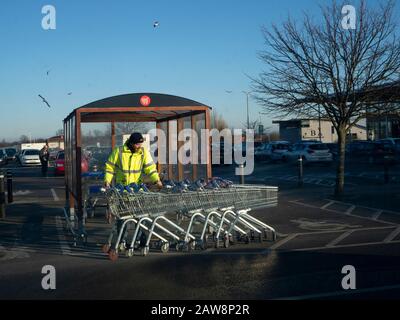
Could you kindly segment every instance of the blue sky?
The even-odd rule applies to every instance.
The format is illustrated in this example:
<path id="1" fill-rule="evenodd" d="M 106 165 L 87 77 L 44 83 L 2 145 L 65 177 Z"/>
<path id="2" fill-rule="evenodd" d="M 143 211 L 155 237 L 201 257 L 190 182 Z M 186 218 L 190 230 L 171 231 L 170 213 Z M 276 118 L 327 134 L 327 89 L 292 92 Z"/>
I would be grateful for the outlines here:
<path id="1" fill-rule="evenodd" d="M 270 26 L 273 22 L 278 24 L 290 14 L 294 18 L 301 16 L 303 11 L 319 16 L 318 3 L 323 4 L 328 1 L 250 0 L 246 1 L 224 0 L 150 0 L 118 0 L 114 1 L 94 0 L 37 1 L 33 0 L 2 0 L 0 4 L 0 90 L 1 96 L 0 139 L 11 140 L 25 134 L 34 137 L 47 137 L 55 134 L 56 130 L 62 127 L 62 120 L 75 108 L 95 100 L 118 94 L 140 92 L 156 92 L 182 96 L 211 106 L 233 126 L 242 127 L 246 117 L 246 96 L 241 92 L 249 89 L 250 81 L 246 75 L 256 76 L 264 67 L 256 53 L 264 48 L 261 26 Z M 41 8 L 48 4 L 56 7 L 57 29 L 44 31 L 41 26 L 42 17 Z M 250 100 L 250 120 L 259 119 L 260 107 Z M 37 95 L 42 94 L 51 105 L 50 110 Z M 264 115 L 261 121 L 268 126 L 272 119 Z M 153 28 L 153 23 L 156 19 L 159 23 L 158 28 Z"/>

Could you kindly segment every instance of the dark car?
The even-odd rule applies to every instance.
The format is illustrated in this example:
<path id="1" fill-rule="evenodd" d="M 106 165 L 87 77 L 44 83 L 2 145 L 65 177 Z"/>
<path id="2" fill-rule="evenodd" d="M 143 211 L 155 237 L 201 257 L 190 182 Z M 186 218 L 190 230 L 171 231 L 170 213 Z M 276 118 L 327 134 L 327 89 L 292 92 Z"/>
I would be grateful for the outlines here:
<path id="1" fill-rule="evenodd" d="M 378 142 L 374 142 L 374 147 L 370 155 L 369 159 L 370 162 L 375 164 L 394 163 L 396 159 L 394 149 L 389 145 L 384 143 Z"/>
<path id="2" fill-rule="evenodd" d="M 6 148 L 4 149 L 7 157 L 7 161 L 8 160 L 12 161 L 16 159 L 17 150 L 14 148 Z"/>
<path id="3" fill-rule="evenodd" d="M 6 152 L 2 149 L 0 149 L 0 166 L 8 164 L 7 163 L 7 156 Z"/>

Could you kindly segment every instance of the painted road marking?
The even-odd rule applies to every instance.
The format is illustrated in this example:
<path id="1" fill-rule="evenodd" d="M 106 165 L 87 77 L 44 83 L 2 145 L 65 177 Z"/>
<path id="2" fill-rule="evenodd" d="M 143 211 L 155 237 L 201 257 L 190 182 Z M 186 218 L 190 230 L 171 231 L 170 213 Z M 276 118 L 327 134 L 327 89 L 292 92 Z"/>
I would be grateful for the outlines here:
<path id="1" fill-rule="evenodd" d="M 325 209 L 331 205 L 335 203 L 335 201 L 329 201 L 329 202 L 321 207 L 319 208 L 321 209 Z"/>
<path id="2" fill-rule="evenodd" d="M 323 208 L 305 203 L 298 201 L 287 201 L 290 203 L 296 204 L 311 208 L 324 210 L 325 211 L 336 213 L 345 214 L 341 211 L 335 210 L 327 208 L 323 209 Z M 377 221 L 371 218 L 357 215 L 351 214 L 347 214 L 347 216 L 350 216 L 362 219 L 364 219 L 376 222 Z M 383 223 L 393 225 L 398 225 L 398 224 L 382 220 L 379 220 L 380 223 Z M 369 208 L 367 207 L 359 207 L 362 208 Z"/>
<path id="3" fill-rule="evenodd" d="M 294 234 L 292 234 L 280 241 L 279 241 L 270 247 L 271 250 L 277 249 L 278 248 L 284 244 L 294 239 L 297 235 L 296 233 Z"/>
<path id="4" fill-rule="evenodd" d="M 51 188 L 51 192 L 53 196 L 54 200 L 55 201 L 59 201 L 60 200 L 55 191 L 54 188 Z"/>
<path id="5" fill-rule="evenodd" d="M 351 213 L 356 207 L 357 206 L 353 205 L 345 211 L 345 214 L 351 214 Z"/>
<path id="6" fill-rule="evenodd" d="M 346 238 L 354 232 L 352 231 L 348 231 L 344 233 L 326 245 L 326 247 L 333 247 L 339 243 L 341 241 Z"/>
<path id="7" fill-rule="evenodd" d="M 337 249 L 354 247 L 371 246 L 376 245 L 380 245 L 395 244 L 400 243 L 400 240 L 395 240 L 397 241 L 386 242 L 380 241 L 382 242 L 372 242 L 360 243 L 341 245 L 337 245 L 333 247 L 323 247 L 303 248 L 286 250 L 287 251 L 310 251 L 323 250 L 330 249 L 328 250 Z"/>
<path id="8" fill-rule="evenodd" d="M 356 207 L 361 208 L 371 210 L 373 211 L 380 210 L 388 213 L 400 215 L 400 212 L 393 211 L 384 209 L 375 208 L 364 206 L 358 206 Z M 333 201 L 340 204 L 351 206 L 354 204 L 350 203 L 349 203 L 338 201 L 333 200 L 329 199 L 325 199 L 328 201 Z"/>
<path id="9" fill-rule="evenodd" d="M 383 212 L 383 210 L 377 210 L 372 217 L 373 220 L 378 220 L 378 219 Z"/>
<path id="10" fill-rule="evenodd" d="M 400 227 L 399 227 L 396 229 L 383 240 L 383 242 L 387 243 L 388 242 L 392 241 L 399 233 L 400 235 Z"/>

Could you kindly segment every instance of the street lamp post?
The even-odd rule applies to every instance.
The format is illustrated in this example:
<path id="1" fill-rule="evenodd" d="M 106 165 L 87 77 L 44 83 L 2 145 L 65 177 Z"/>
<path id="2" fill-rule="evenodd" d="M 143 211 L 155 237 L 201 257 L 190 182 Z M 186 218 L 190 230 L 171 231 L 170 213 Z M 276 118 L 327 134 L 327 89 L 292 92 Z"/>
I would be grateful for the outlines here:
<path id="1" fill-rule="evenodd" d="M 249 122 L 249 94 L 253 91 L 241 91 L 245 94 L 246 94 L 247 110 L 247 128 L 248 130 L 250 125 Z"/>

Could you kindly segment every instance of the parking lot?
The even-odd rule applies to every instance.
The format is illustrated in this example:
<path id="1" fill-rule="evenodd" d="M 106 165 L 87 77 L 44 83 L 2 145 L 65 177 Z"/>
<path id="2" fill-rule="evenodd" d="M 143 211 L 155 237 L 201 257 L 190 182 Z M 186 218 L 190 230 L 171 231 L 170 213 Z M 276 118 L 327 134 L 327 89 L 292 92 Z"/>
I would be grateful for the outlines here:
<path id="1" fill-rule="evenodd" d="M 385 184 L 380 166 L 348 164 L 346 175 L 346 196 L 340 200 L 333 198 L 334 166 L 305 166 L 303 187 L 297 187 L 297 166 L 284 163 L 256 163 L 255 173 L 245 179 L 247 183 L 259 183 L 279 186 L 279 206 L 272 208 L 255 211 L 254 215 L 275 228 L 278 236 L 275 242 L 269 241 L 261 243 L 235 244 L 226 249 L 210 248 L 204 251 L 177 252 L 173 250 L 166 254 L 154 250 L 147 257 L 135 256 L 129 259 L 123 256 L 116 262 L 109 261 L 101 249 L 110 228 L 101 212 L 87 222 L 88 242 L 86 246 L 79 244 L 75 247 L 69 234 L 63 227 L 63 215 L 64 199 L 63 177 L 46 177 L 41 177 L 39 168 L 26 168 L 8 164 L 14 175 L 14 203 L 7 205 L 7 217 L 0 222 L 0 298 L 57 299 L 245 299 L 286 299 L 375 298 L 400 297 L 400 211 L 398 207 L 400 185 L 396 178 Z M 41 270 L 44 265 L 53 265 L 57 271 L 57 290 L 45 291 L 41 288 L 42 275 Z M 341 286 L 343 275 L 341 271 L 344 265 L 353 265 L 357 272 L 357 290 L 343 290 Z M 234 166 L 213 167 L 213 175 L 235 179 Z M 395 166 L 390 168 L 391 177 L 398 177 L 399 169 Z"/>

